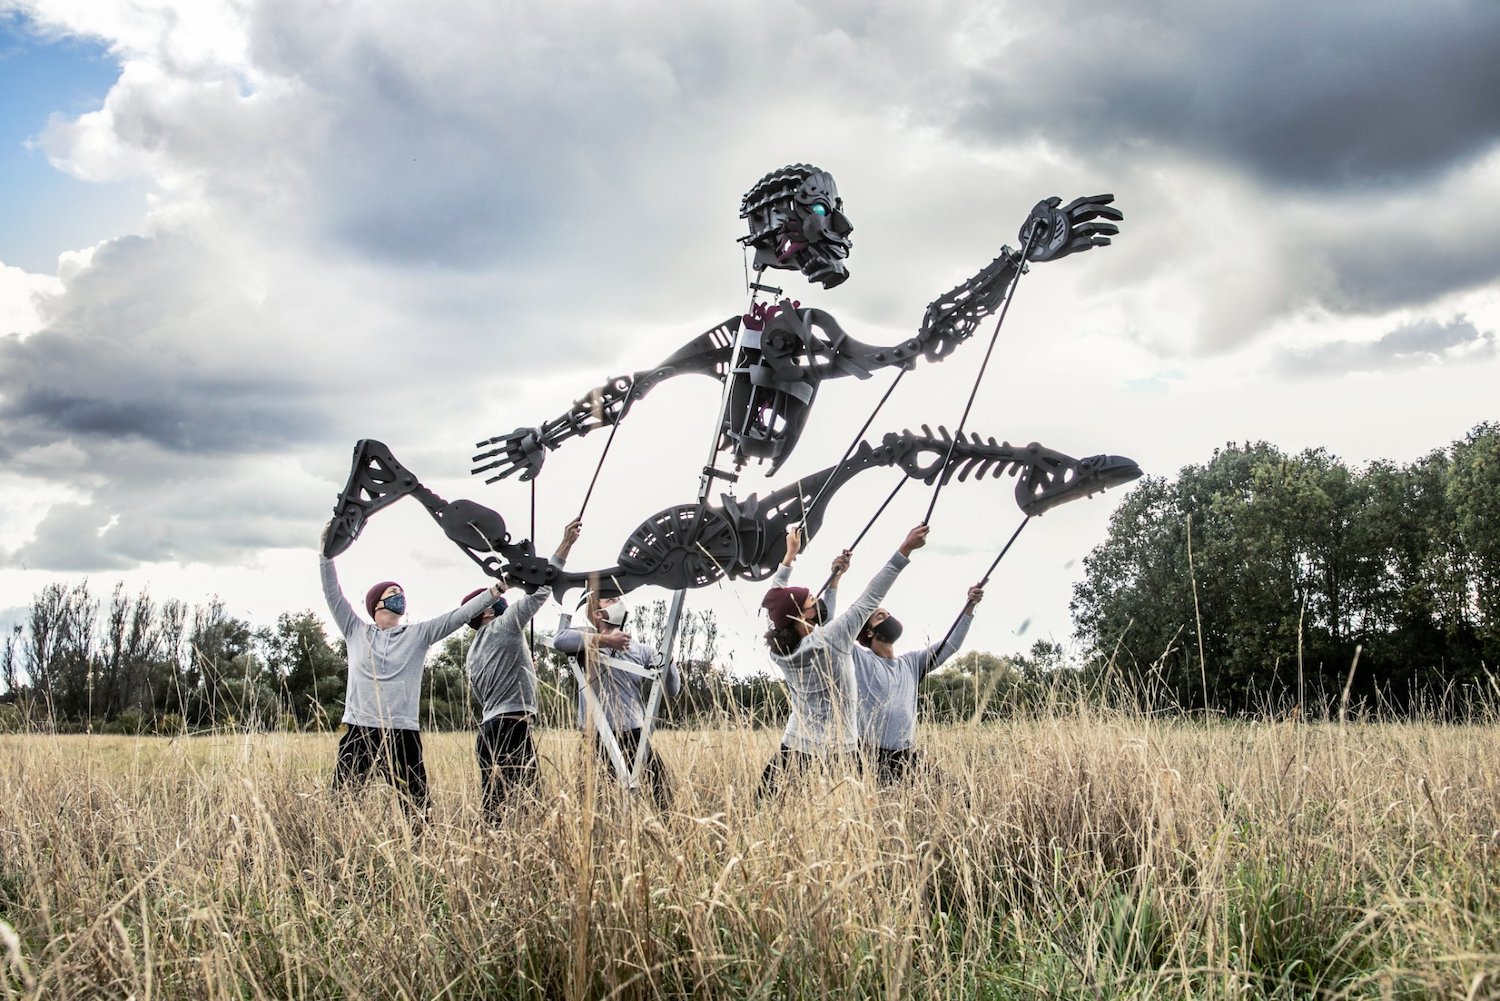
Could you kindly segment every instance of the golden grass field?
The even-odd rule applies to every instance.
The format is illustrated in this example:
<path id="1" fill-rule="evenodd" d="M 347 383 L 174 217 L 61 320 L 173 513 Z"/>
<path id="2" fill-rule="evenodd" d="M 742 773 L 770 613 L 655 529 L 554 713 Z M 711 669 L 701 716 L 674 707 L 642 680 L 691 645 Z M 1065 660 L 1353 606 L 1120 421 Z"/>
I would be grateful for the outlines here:
<path id="1" fill-rule="evenodd" d="M 664 732 L 658 745 L 678 784 L 676 810 L 660 818 L 644 805 L 624 809 L 612 783 L 588 783 L 574 733 L 544 735 L 544 793 L 491 832 L 480 824 L 472 734 L 426 734 L 435 820 L 415 839 L 384 785 L 343 803 L 328 794 L 335 734 L 266 734 L 147 738 L 24 735 L 0 739 L 0 979 L 6 997 L 73 998 L 1093 997 L 1500 998 L 1500 728 L 1489 726 L 1188 723 L 1078 709 L 1033 721 L 923 730 L 940 775 L 900 790 L 879 790 L 856 779 L 814 780 L 779 803 L 755 804 L 753 788 L 778 734 L 737 730 Z"/>

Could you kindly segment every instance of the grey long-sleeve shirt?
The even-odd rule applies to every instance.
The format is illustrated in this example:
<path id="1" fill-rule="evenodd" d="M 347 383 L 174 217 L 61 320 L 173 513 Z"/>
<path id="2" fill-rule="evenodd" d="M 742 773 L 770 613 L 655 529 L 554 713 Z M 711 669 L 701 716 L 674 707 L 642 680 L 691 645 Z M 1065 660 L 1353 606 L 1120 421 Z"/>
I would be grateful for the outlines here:
<path id="1" fill-rule="evenodd" d="M 792 710 L 782 742 L 791 749 L 813 754 L 854 750 L 858 743 L 858 688 L 851 656 L 856 636 L 908 563 L 908 557 L 895 553 L 847 610 L 813 629 L 789 656 L 772 652 L 770 657 L 785 677 Z"/>
<path id="2" fill-rule="evenodd" d="M 861 739 L 867 747 L 893 750 L 908 749 L 915 746 L 917 685 L 926 675 L 958 651 L 972 622 L 972 615 L 961 616 L 948 641 L 932 644 L 922 649 L 887 659 L 860 645 L 853 647 L 853 657 L 859 692 L 859 718 Z"/>
<path id="3" fill-rule="evenodd" d="M 600 648 L 595 693 L 600 702 L 610 729 L 617 733 L 643 728 L 645 718 L 644 698 L 649 682 L 638 675 L 611 666 L 610 659 L 618 659 L 643 667 L 651 667 L 656 663 L 658 652 L 654 647 L 632 639 L 628 647 L 620 651 Z M 576 626 L 567 623 L 553 637 L 553 647 L 563 653 L 576 656 L 583 652 L 588 635 L 597 631 L 587 624 Z M 662 680 L 667 698 L 676 697 L 681 687 L 681 678 L 675 662 L 668 661 Z M 581 689 L 578 696 L 578 726 L 582 729 L 586 724 L 587 702 Z"/>
<path id="4" fill-rule="evenodd" d="M 472 690 L 482 705 L 482 722 L 502 715 L 521 713 L 536 715 L 538 711 L 536 671 L 524 633 L 525 627 L 548 601 L 549 591 L 543 587 L 510 602 L 501 615 L 480 627 L 472 641 L 466 657 L 466 667 Z M 554 555 L 548 562 L 561 569 L 565 562 Z"/>
<path id="5" fill-rule="evenodd" d="M 426 656 L 430 646 L 446 637 L 482 611 L 493 599 L 486 590 L 461 606 L 435 618 L 382 630 L 357 616 L 341 589 L 333 560 L 320 556 L 320 572 L 324 595 L 337 627 L 346 641 L 348 658 L 344 723 L 392 729 L 418 730 L 421 677 Z"/>

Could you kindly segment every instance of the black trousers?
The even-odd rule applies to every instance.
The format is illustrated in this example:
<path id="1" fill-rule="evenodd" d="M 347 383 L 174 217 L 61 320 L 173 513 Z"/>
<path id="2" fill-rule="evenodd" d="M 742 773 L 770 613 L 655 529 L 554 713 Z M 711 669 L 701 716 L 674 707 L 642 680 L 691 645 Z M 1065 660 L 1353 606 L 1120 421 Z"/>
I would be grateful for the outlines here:
<path id="1" fill-rule="evenodd" d="M 839 754 L 826 756 L 820 756 L 793 749 L 783 744 L 767 764 L 762 773 L 756 799 L 762 799 L 780 791 L 789 777 L 800 777 L 813 768 L 824 769 L 831 773 L 837 770 L 863 772 L 863 763 L 858 755 L 847 756 Z"/>
<path id="2" fill-rule="evenodd" d="M 480 774 L 483 813 L 486 820 L 492 824 L 500 821 L 502 805 L 518 790 L 535 786 L 539 778 L 539 763 L 530 718 L 497 717 L 482 723 L 476 741 L 476 753 Z"/>
<path id="3" fill-rule="evenodd" d="M 410 815 L 425 815 L 430 806 L 427 776 L 425 768 L 420 732 L 415 730 L 382 728 L 349 724 L 339 743 L 332 786 L 336 792 L 357 788 L 363 785 L 373 770 L 397 788 L 404 809 Z"/>
<path id="4" fill-rule="evenodd" d="M 915 749 L 897 749 L 877 748 L 874 753 L 877 781 L 883 785 L 891 785 L 899 783 L 909 778 L 914 778 L 924 766 L 921 756 Z"/>
<path id="5" fill-rule="evenodd" d="M 671 807 L 672 793 L 669 775 L 652 745 L 648 744 L 641 777 L 658 811 L 665 812 Z M 615 732 L 615 736 L 627 769 L 633 766 L 641 738 L 641 729 L 635 729 Z M 613 773 L 613 763 L 601 738 L 596 733 L 594 743 L 596 753 Z"/>

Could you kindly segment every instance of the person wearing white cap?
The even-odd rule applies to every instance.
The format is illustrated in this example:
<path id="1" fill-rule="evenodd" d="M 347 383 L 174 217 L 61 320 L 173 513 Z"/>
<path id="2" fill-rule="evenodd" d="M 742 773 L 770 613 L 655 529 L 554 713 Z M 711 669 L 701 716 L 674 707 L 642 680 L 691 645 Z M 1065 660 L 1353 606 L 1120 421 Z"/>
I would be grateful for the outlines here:
<path id="1" fill-rule="evenodd" d="M 615 662 L 650 670 L 658 664 L 658 651 L 625 631 L 630 611 L 621 597 L 600 597 L 591 612 L 592 624 L 568 625 L 559 629 L 552 639 L 554 649 L 584 661 L 592 648 L 595 655 L 594 693 L 604 713 L 605 720 L 627 765 L 634 762 L 645 721 L 644 691 L 646 679 Z M 658 809 L 665 812 L 671 804 L 671 784 L 669 775 L 649 742 L 641 774 Z M 667 661 L 662 679 L 667 697 L 675 697 L 681 689 L 681 677 L 675 662 Z M 578 699 L 578 727 L 586 729 L 589 710 L 585 692 L 580 688 Z M 608 754 L 597 731 L 594 740 L 596 754 L 608 761 Z"/>

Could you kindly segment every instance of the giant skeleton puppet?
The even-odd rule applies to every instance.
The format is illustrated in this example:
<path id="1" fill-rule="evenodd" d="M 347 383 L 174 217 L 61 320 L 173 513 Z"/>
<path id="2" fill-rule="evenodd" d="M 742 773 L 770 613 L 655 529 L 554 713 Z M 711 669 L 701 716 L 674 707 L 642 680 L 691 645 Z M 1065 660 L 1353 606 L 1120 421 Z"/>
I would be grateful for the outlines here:
<path id="1" fill-rule="evenodd" d="M 488 483 L 517 473 L 526 481 L 540 473 L 546 452 L 606 425 L 617 427 L 633 406 L 661 381 L 683 373 L 710 376 L 725 385 L 697 500 L 652 515 L 629 536 L 613 568 L 565 573 L 536 555 L 531 540 L 512 540 L 499 513 L 470 500 L 448 502 L 427 489 L 378 441 L 357 443 L 350 479 L 339 499 L 325 554 L 331 557 L 348 548 L 369 516 L 409 493 L 418 499 L 456 544 L 489 575 L 533 589 L 547 586 L 558 597 L 573 587 L 590 587 L 599 595 L 619 595 L 649 583 L 675 591 L 662 650 L 669 651 L 684 589 L 707 586 L 724 577 L 758 580 L 768 578 L 785 553 L 785 530 L 800 522 L 809 539 L 819 531 L 826 506 L 839 487 L 866 469 L 892 467 L 928 484 L 1012 474 L 1018 506 L 1027 517 L 1142 475 L 1134 461 L 1107 454 L 1078 460 L 1035 443 L 1022 446 L 943 429 L 885 434 L 879 442 L 859 441 L 840 462 L 761 497 L 723 494 L 719 505 L 708 502 L 714 478 L 736 483 L 738 476 L 716 468 L 721 455 L 732 455 L 737 472 L 752 458 L 776 473 L 796 446 L 822 381 L 848 375 L 864 380 L 881 367 L 913 368 L 918 357 L 940 362 L 971 337 L 982 321 L 996 312 L 1029 262 L 1046 262 L 1109 243 L 1121 215 L 1108 194 L 1062 203 L 1056 196 L 1037 203 L 1020 230 L 1021 252 L 1006 246 L 992 263 L 930 304 L 914 337 L 890 346 L 871 346 L 849 337 L 829 313 L 784 298 L 772 305 L 759 301 L 760 294 L 782 291 L 753 282 L 749 309 L 695 338 L 656 367 L 607 381 L 555 419 L 480 442 L 474 473 L 491 472 Z M 831 174 L 808 165 L 792 165 L 764 176 L 742 199 L 740 214 L 750 228 L 740 242 L 752 249 L 758 278 L 767 268 L 801 272 L 809 281 L 831 289 L 847 280 L 851 228 Z"/>
<path id="2" fill-rule="evenodd" d="M 326 553 L 332 557 L 348 548 L 370 515 L 410 493 L 422 502 L 450 538 L 489 575 L 533 588 L 547 586 L 557 595 L 599 578 L 605 594 L 622 594 L 649 583 L 675 590 L 706 586 L 725 576 L 758 580 L 769 576 L 784 554 L 785 528 L 799 521 L 812 537 L 836 489 L 864 469 L 891 466 L 927 483 L 1007 473 L 1017 476 L 1016 499 L 1024 514 L 1035 514 L 1141 475 L 1136 463 L 1114 455 L 1075 459 L 1035 443 L 1019 447 L 972 434 L 954 439 L 940 426 L 935 436 L 924 425 L 922 434 L 886 434 L 879 443 L 863 442 L 845 460 L 762 497 L 722 495 L 722 506 L 706 502 L 713 478 L 735 482 L 737 475 L 706 466 L 698 503 L 673 507 L 648 518 L 631 534 L 612 569 L 562 573 L 535 555 L 531 540 L 512 540 L 499 513 L 470 500 L 448 502 L 429 491 L 379 441 L 358 442 L 349 481 L 339 499 Z M 771 307 L 756 300 L 767 287 L 756 284 L 748 313 L 728 320 L 690 342 L 658 366 L 598 386 L 556 419 L 481 442 L 475 473 L 494 471 L 487 483 L 518 473 L 527 481 L 541 470 L 546 451 L 603 426 L 618 424 L 633 405 L 664 379 L 681 374 L 702 374 L 727 383 L 712 456 L 731 452 L 739 469 L 751 458 L 768 462 L 773 475 L 796 445 L 822 380 L 848 375 L 863 379 L 882 366 L 914 367 L 917 356 L 942 361 L 993 313 L 1025 262 L 1044 262 L 1109 243 L 1121 214 L 1105 194 L 1061 205 L 1052 197 L 1036 205 L 1020 231 L 1026 255 L 1007 248 L 985 268 L 929 305 L 916 335 L 893 346 L 868 346 L 848 336 L 829 313 L 785 300 Z M 755 250 L 754 268 L 795 270 L 828 289 L 846 281 L 851 229 L 831 175 L 807 165 L 793 165 L 767 175 L 743 197 L 740 213 L 751 229 L 740 241 Z"/>

